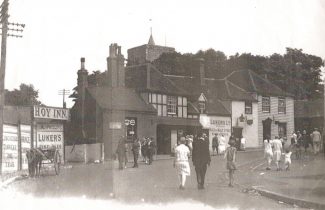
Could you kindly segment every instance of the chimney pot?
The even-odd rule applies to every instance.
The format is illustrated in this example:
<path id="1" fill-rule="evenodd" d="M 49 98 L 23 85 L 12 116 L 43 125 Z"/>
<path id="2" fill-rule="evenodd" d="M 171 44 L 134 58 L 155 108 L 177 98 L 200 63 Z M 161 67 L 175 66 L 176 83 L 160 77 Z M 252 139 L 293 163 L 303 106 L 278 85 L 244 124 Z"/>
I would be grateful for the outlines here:
<path id="1" fill-rule="evenodd" d="M 81 69 L 84 70 L 85 68 L 85 58 L 83 57 L 80 59 L 81 63 Z"/>

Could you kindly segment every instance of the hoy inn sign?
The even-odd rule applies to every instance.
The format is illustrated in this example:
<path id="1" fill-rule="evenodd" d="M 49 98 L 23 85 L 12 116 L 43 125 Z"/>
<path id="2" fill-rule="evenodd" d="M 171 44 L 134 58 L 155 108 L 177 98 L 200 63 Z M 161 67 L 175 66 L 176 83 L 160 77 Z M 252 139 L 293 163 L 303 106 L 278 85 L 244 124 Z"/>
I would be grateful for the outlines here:
<path id="1" fill-rule="evenodd" d="M 65 120 L 69 120 L 69 109 L 59 108 L 50 107 L 40 106 L 34 106 L 34 113 L 33 115 L 35 119 L 39 118 L 48 119 Z"/>

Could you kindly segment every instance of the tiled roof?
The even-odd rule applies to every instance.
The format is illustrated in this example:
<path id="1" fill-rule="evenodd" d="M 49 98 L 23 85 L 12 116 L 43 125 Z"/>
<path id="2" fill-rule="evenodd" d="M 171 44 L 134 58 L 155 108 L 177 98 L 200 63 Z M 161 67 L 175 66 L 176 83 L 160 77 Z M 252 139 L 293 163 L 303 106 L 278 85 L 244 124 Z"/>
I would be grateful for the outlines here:
<path id="1" fill-rule="evenodd" d="M 181 95 L 185 96 L 189 94 L 189 93 L 177 85 L 171 80 L 163 75 L 160 71 L 156 69 L 153 65 L 149 64 L 145 64 L 143 65 L 131 66 L 127 66 L 125 76 L 126 74 L 126 83 L 127 87 L 134 88 L 140 90 L 149 90 L 153 92 L 162 93 L 173 95 Z M 151 77 L 150 78 L 149 82 L 147 84 L 147 76 Z"/>
<path id="2" fill-rule="evenodd" d="M 319 100 L 309 101 L 295 101 L 294 104 L 294 109 L 295 117 L 298 118 L 304 118 L 323 117 L 324 115 L 324 100 L 322 99 L 317 99 Z"/>
<path id="3" fill-rule="evenodd" d="M 263 78 L 254 72 L 250 70 L 237 70 L 239 71 L 234 71 L 226 77 L 226 79 L 246 91 L 249 92 L 253 93 L 253 92 L 264 95 L 271 96 L 292 96 L 292 94 L 286 92 L 268 80 Z"/>
<path id="4" fill-rule="evenodd" d="M 142 99 L 140 95 L 138 95 L 134 89 L 120 87 L 114 88 L 107 87 L 103 86 L 104 87 L 88 87 L 87 89 L 90 94 L 97 102 L 99 106 L 105 109 L 124 110 L 132 111 L 147 112 L 156 113 L 156 110 L 151 106 L 153 105 L 148 104 Z"/>

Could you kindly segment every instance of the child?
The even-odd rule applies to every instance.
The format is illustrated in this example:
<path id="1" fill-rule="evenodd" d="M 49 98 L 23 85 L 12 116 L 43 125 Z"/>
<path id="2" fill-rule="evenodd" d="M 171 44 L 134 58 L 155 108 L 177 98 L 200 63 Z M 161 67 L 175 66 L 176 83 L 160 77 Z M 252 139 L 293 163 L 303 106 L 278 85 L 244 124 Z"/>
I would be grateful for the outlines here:
<path id="1" fill-rule="evenodd" d="M 233 187 L 234 179 L 234 172 L 236 169 L 235 160 L 236 162 L 236 151 L 237 151 L 235 147 L 235 141 L 231 140 L 227 143 L 231 146 L 227 148 L 225 152 L 224 158 L 226 158 L 227 162 L 227 168 L 229 171 L 229 187 Z"/>
<path id="2" fill-rule="evenodd" d="M 283 153 L 284 157 L 285 157 L 284 164 L 286 170 L 290 170 L 291 160 L 291 156 L 292 152 L 287 148 L 286 150 L 285 148 L 285 153 Z"/>

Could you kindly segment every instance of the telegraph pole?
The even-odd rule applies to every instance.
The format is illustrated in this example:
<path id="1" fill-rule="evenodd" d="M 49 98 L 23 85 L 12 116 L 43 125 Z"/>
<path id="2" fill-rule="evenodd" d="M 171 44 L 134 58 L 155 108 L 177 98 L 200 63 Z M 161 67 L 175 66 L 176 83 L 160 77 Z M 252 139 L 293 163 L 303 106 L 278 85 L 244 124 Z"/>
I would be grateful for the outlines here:
<path id="1" fill-rule="evenodd" d="M 3 142 L 3 129 L 4 119 L 3 114 L 4 116 L 5 94 L 5 79 L 6 59 L 7 37 L 10 36 L 18 38 L 22 38 L 22 35 L 18 34 L 8 33 L 8 31 L 17 32 L 23 32 L 23 28 L 25 27 L 25 24 L 13 23 L 8 22 L 9 14 L 8 15 L 9 0 L 3 0 L 3 1 L 0 7 L 1 9 L 0 13 L 1 35 L 1 52 L 0 73 L 0 174 L 2 174 L 2 156 L 3 148 L 2 150 Z M 7 27 L 11 25 L 17 28 L 11 28 Z"/>
<path id="2" fill-rule="evenodd" d="M 68 94 L 70 94 L 70 90 L 62 89 L 63 90 L 59 90 L 58 94 L 63 96 L 63 108 L 66 108 L 65 96 Z"/>

